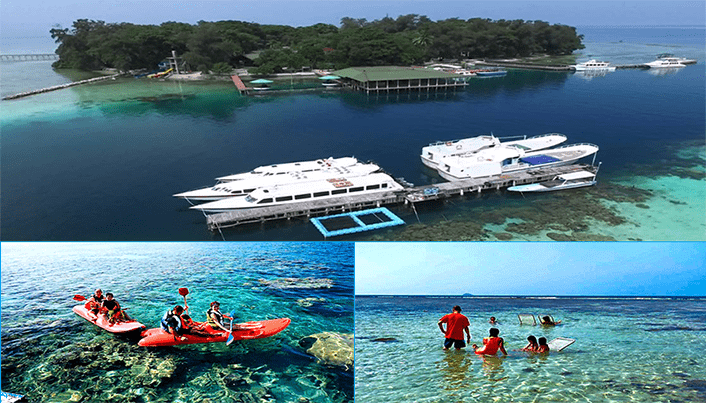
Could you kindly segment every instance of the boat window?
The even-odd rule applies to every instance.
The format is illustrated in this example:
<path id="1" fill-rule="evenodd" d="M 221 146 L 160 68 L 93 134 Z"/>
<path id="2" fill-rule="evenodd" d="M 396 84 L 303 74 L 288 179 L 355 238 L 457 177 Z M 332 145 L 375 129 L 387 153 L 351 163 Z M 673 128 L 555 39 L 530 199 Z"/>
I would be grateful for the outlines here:
<path id="1" fill-rule="evenodd" d="M 382 188 L 387 188 L 388 186 L 388 184 L 386 183 L 384 183 L 382 184 L 381 185 Z"/>
<path id="2" fill-rule="evenodd" d="M 310 198 L 311 196 L 311 194 L 301 194 L 299 195 L 295 195 L 294 199 L 297 200 Z"/>
<path id="3" fill-rule="evenodd" d="M 264 199 L 257 203 L 260 204 L 272 203 L 272 198 L 266 198 L 268 199 Z"/>
<path id="4" fill-rule="evenodd" d="M 349 189 L 349 193 L 355 192 L 359 192 L 364 190 L 364 188 L 362 187 L 354 187 L 356 188 L 351 188 Z"/>
<path id="5" fill-rule="evenodd" d="M 256 190 L 254 189 L 256 188 L 251 188 L 253 189 L 246 189 L 242 192 L 246 193 L 250 193 Z"/>
<path id="6" fill-rule="evenodd" d="M 366 190 L 369 190 L 376 189 L 380 188 L 380 185 L 378 184 L 374 185 L 370 185 L 366 187 Z"/>
<path id="7" fill-rule="evenodd" d="M 286 172 L 277 172 L 277 176 L 278 175 L 286 174 Z"/>
<path id="8" fill-rule="evenodd" d="M 338 189 L 331 191 L 331 194 L 334 195 L 339 194 L 343 194 L 347 192 L 347 189 Z"/>
<path id="9" fill-rule="evenodd" d="M 283 197 L 278 197 L 274 199 L 278 202 L 286 201 L 290 201 L 294 198 L 291 196 L 281 196 Z"/>
<path id="10" fill-rule="evenodd" d="M 329 194 L 328 190 L 323 192 L 318 192 L 314 193 L 314 197 L 321 197 L 328 196 Z"/>
<path id="11" fill-rule="evenodd" d="M 235 194 L 239 194 L 242 192 L 239 190 L 233 190 L 229 193 Z"/>

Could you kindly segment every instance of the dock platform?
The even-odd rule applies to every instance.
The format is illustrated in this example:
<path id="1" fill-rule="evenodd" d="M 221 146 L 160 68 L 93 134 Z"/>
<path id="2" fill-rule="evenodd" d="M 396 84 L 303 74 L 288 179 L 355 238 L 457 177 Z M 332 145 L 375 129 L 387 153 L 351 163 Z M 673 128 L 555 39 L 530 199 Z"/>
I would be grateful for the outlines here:
<path id="1" fill-rule="evenodd" d="M 236 87 L 241 94 L 247 94 L 250 92 L 251 88 L 246 87 L 241 78 L 237 75 L 230 76 Z"/>
<path id="2" fill-rule="evenodd" d="M 575 164 L 571 165 L 549 168 L 528 170 L 510 174 L 473 179 L 469 179 L 415 187 L 411 187 L 398 191 L 366 195 L 348 196 L 268 207 L 245 209 L 213 214 L 206 216 L 208 229 L 213 231 L 245 224 L 296 218 L 300 217 L 307 218 L 316 217 L 374 208 L 379 208 L 385 205 L 406 204 L 411 204 L 460 196 L 485 190 L 497 190 L 512 186 L 548 181 L 559 175 L 580 170 L 595 172 L 596 167 L 588 164 Z"/>

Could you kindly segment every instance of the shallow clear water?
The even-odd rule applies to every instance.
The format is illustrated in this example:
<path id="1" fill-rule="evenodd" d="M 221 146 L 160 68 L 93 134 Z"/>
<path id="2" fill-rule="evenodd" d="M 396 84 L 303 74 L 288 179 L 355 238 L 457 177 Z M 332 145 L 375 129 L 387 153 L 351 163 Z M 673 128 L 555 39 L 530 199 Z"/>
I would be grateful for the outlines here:
<path id="1" fill-rule="evenodd" d="M 405 207 L 394 209 L 410 226 L 346 237 L 342 240 L 517 240 L 584 239 L 704 240 L 706 217 L 703 212 L 705 143 L 704 100 L 704 30 L 634 30 L 585 28 L 586 55 L 619 63 L 648 62 L 663 50 L 698 59 L 700 63 L 662 76 L 642 70 L 621 70 L 595 78 L 555 72 L 512 71 L 504 78 L 472 80 L 465 90 L 428 95 L 417 93 L 374 96 L 321 89 L 253 97 L 240 96 L 229 81 L 192 83 L 123 79 L 67 89 L 15 101 L 0 102 L 2 121 L 2 233 L 5 240 L 265 240 L 321 240 L 321 235 L 305 220 L 244 226 L 218 234 L 207 231 L 203 216 L 171 194 L 214 184 L 216 177 L 272 163 L 351 155 L 378 163 L 391 174 L 419 185 L 443 181 L 436 173 L 424 167 L 418 157 L 422 147 L 430 142 L 493 132 L 496 136 L 525 135 L 559 132 L 568 135 L 569 143 L 592 142 L 602 147 L 597 158 L 602 164 L 598 187 L 530 197 L 488 192 L 479 198 L 455 199 L 443 204 L 418 207 L 417 213 Z M 3 91 L 67 79 L 48 69 L 48 62 L 34 75 L 22 66 L 40 67 L 39 63 L 3 63 Z M 666 221 L 653 228 L 653 217 L 680 216 L 691 225 L 674 228 Z M 548 201 L 556 206 L 550 211 L 541 207 Z"/>
<path id="2" fill-rule="evenodd" d="M 356 399 L 365 402 L 472 402 L 505 401 L 528 402 L 547 401 L 624 402 L 682 402 L 703 401 L 706 397 L 706 363 L 701 353 L 706 347 L 706 303 L 703 299 L 615 298 L 537 298 L 365 297 L 356 296 Z M 509 353 L 507 357 L 479 357 L 471 351 L 442 351 L 443 338 L 435 323 L 457 303 L 471 322 L 472 341 L 479 344 L 489 329 L 488 318 L 495 315 L 501 322 L 498 326 Z M 578 340 L 563 351 L 542 356 L 511 350 L 523 348 L 529 334 L 549 339 L 566 337 Z M 518 314 L 550 314 L 563 324 L 552 328 L 519 324 Z M 397 339 L 390 342 L 372 341 L 381 337 Z"/>
<path id="3" fill-rule="evenodd" d="M 298 344 L 302 338 L 323 332 L 345 335 L 353 333 L 353 245 L 338 243 L 267 243 L 247 244 L 177 243 L 2 243 L 2 383 L 4 391 L 26 395 L 33 401 L 47 401 L 52 394 L 81 393 L 86 401 L 215 401 L 229 397 L 245 399 L 249 395 L 272 401 L 297 401 L 300 397 L 312 402 L 336 402 L 353 401 L 352 372 L 342 366 L 317 360 Z M 189 289 L 188 301 L 194 320 L 203 321 L 210 301 L 220 300 L 223 312 L 234 312 L 238 322 L 285 317 L 293 319 L 291 325 L 281 333 L 270 338 L 237 342 L 228 347 L 222 343 L 151 349 L 137 346 L 135 339 L 108 334 L 71 312 L 74 294 L 90 296 L 96 286 L 113 293 L 130 315 L 150 328 L 159 327 L 159 319 L 167 309 L 184 301 L 177 291 L 181 286 Z M 283 285 L 276 280 L 292 278 L 292 284 Z"/>

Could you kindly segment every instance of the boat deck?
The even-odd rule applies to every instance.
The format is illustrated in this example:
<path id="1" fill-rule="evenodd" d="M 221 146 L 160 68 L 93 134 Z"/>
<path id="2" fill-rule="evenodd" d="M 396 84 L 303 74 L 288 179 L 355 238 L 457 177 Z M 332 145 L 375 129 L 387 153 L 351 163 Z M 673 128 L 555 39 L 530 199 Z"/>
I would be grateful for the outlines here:
<path id="1" fill-rule="evenodd" d="M 584 164 L 575 164 L 549 168 L 533 169 L 490 177 L 460 180 L 431 185 L 415 187 L 409 187 L 402 190 L 365 195 L 354 195 L 267 207 L 235 210 L 206 216 L 208 229 L 213 231 L 245 224 L 302 217 L 308 218 L 361 210 L 371 208 L 378 208 L 384 205 L 403 204 L 410 204 L 459 196 L 470 193 L 493 189 L 499 189 L 517 185 L 541 182 L 553 179 L 558 175 L 581 170 L 595 172 L 596 167 Z"/>

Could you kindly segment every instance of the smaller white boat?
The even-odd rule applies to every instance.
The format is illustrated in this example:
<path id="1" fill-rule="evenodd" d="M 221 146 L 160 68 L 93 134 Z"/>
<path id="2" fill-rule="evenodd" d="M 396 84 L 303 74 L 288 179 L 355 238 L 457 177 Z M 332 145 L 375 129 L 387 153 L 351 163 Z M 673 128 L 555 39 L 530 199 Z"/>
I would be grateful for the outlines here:
<path id="1" fill-rule="evenodd" d="M 689 64 L 695 64 L 697 61 L 693 59 L 689 59 L 680 57 L 677 57 L 670 53 L 664 53 L 658 55 L 656 60 L 645 64 L 651 68 L 679 68 Z"/>
<path id="2" fill-rule="evenodd" d="M 518 138 L 522 136 L 497 138 L 492 134 L 463 139 L 434 143 L 422 148 L 421 158 L 423 163 L 432 169 L 436 169 L 442 158 L 449 156 L 470 154 L 494 147 L 504 146 L 513 147 L 526 151 L 535 151 L 553 147 L 567 140 L 565 135 L 557 133 L 549 133 L 528 138 L 525 136 L 519 140 L 505 141 L 514 138 Z"/>
<path id="3" fill-rule="evenodd" d="M 587 171 L 579 171 L 556 176 L 553 180 L 543 182 L 509 187 L 507 191 L 519 192 L 523 193 L 528 192 L 544 192 L 569 189 L 582 187 L 593 186 L 598 182 L 595 179 L 597 171 L 595 173 Z"/>
<path id="4" fill-rule="evenodd" d="M 685 61 L 690 62 L 686 59 L 678 58 L 671 56 L 659 55 L 657 60 L 644 64 L 651 68 L 680 68 L 685 67 L 685 63 L 682 62 Z"/>
<path id="5" fill-rule="evenodd" d="M 591 60 L 581 63 L 572 66 L 574 70 L 579 71 L 616 71 L 616 66 L 610 66 L 609 62 L 594 60 L 596 59 L 591 59 Z"/>

